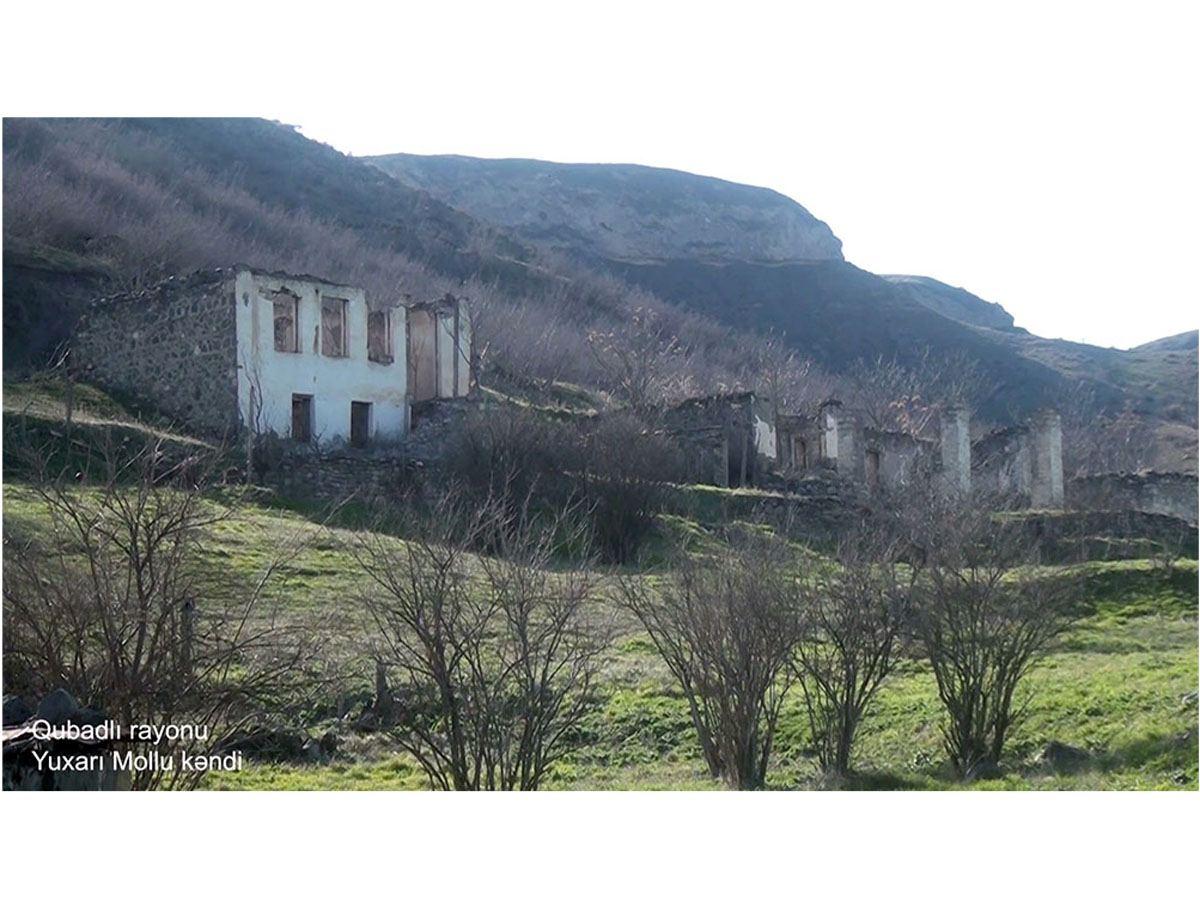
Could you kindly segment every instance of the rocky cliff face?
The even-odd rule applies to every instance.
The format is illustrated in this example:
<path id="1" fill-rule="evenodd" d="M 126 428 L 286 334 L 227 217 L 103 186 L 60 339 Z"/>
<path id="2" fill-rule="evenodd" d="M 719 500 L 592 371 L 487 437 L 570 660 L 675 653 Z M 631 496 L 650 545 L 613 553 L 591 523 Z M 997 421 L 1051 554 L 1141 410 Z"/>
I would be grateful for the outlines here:
<path id="1" fill-rule="evenodd" d="M 792 262 L 842 260 L 841 242 L 828 227 L 799 204 L 774 191 L 671 170 L 632 165 L 562 164 L 520 159 L 490 160 L 456 156 L 424 156 L 396 154 L 369 160 L 392 176 L 476 217 L 508 227 L 524 238 L 555 248 L 629 262 L 684 258 L 711 261 Z"/>
<path id="2" fill-rule="evenodd" d="M 999 304 L 985 300 L 965 290 L 925 276 L 901 275 L 881 275 L 923 306 L 951 319 L 967 324 L 1002 330 L 1013 330 L 1014 318 Z"/>

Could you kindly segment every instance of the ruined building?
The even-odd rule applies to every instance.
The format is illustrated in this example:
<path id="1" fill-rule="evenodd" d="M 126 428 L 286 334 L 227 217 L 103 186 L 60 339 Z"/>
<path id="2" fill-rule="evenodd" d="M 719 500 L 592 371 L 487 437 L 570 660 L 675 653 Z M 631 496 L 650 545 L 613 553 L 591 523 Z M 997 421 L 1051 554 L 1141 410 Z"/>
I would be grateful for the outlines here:
<path id="1" fill-rule="evenodd" d="M 295 478 L 297 491 L 325 485 L 333 493 L 364 482 L 368 456 L 387 456 L 392 443 L 413 450 L 428 427 L 410 440 L 414 405 L 435 415 L 417 417 L 421 422 L 455 410 L 437 401 L 466 396 L 471 389 L 471 327 L 464 301 L 451 296 L 403 305 L 367 296 L 363 289 L 309 277 L 257 271 L 240 267 L 169 279 L 150 289 L 97 301 L 83 319 L 74 341 L 71 364 L 85 379 L 140 399 L 197 432 L 218 435 L 277 435 L 295 449 L 320 448 L 320 461 L 310 472 L 293 463 L 276 468 L 275 479 Z M 832 398 L 808 413 L 777 416 L 772 405 L 750 391 L 695 398 L 663 411 L 662 427 L 685 451 L 691 481 L 731 487 L 752 486 L 794 491 L 819 482 L 848 497 L 882 496 L 899 491 L 918 478 L 934 478 L 951 494 L 1004 494 L 1035 508 L 1063 507 L 1062 436 L 1058 414 L 1046 411 L 1024 425 L 997 431 L 972 444 L 968 410 L 955 406 L 943 410 L 935 440 L 864 426 L 852 410 Z M 379 446 L 379 453 L 358 453 L 358 449 Z"/>
<path id="2" fill-rule="evenodd" d="M 689 480 L 728 487 L 759 485 L 774 466 L 777 454 L 775 422 L 771 408 L 749 391 L 690 399 L 664 412 L 664 428 L 687 452 Z"/>
<path id="3" fill-rule="evenodd" d="M 1049 509 L 1063 508 L 1064 492 L 1062 457 L 1062 428 L 1059 413 L 1046 409 L 1032 418 L 1028 423 L 995 431 L 976 442 L 972 448 L 972 476 L 978 488 L 991 494 L 1013 496 L 1024 499 L 1032 508 Z"/>
<path id="4" fill-rule="evenodd" d="M 899 490 L 917 478 L 940 468 L 942 457 L 954 463 L 955 481 L 961 481 L 961 444 L 956 435 L 949 441 L 954 451 L 940 450 L 938 442 L 916 438 L 903 432 L 883 430 L 862 425 L 858 417 L 839 401 L 830 398 L 819 405 L 816 414 L 781 415 L 778 429 L 781 472 L 788 479 L 802 478 L 806 475 L 824 472 L 836 473 L 844 479 L 872 494 Z"/>
<path id="5" fill-rule="evenodd" d="M 111 390 L 133 394 L 198 432 L 228 436 L 236 433 L 273 434 L 304 444 L 366 446 L 374 442 L 401 439 L 408 435 L 413 402 L 464 396 L 470 387 L 470 329 L 463 301 L 452 297 L 408 307 L 369 301 L 363 289 L 314 278 L 256 271 L 243 268 L 214 270 L 168 280 L 147 290 L 96 301 L 81 323 L 73 342 L 72 365 L 87 378 Z"/>
<path id="6" fill-rule="evenodd" d="M 919 438 L 906 433 L 864 426 L 853 412 L 836 399 L 828 399 L 810 413 L 779 415 L 774 423 L 775 453 L 759 455 L 786 486 L 795 487 L 801 479 L 833 476 L 871 497 L 897 492 L 920 478 L 936 478 L 945 491 L 963 495 L 974 493 L 1001 494 L 1033 508 L 1061 508 L 1063 504 L 1062 443 L 1059 415 L 1051 410 L 1040 414 L 1028 424 L 995 432 L 973 443 L 970 437 L 970 416 L 965 406 L 950 406 L 940 413 L 937 439 Z M 693 433 L 701 433 L 704 422 L 692 422 Z M 759 481 L 763 481 L 766 473 L 760 464 Z"/>

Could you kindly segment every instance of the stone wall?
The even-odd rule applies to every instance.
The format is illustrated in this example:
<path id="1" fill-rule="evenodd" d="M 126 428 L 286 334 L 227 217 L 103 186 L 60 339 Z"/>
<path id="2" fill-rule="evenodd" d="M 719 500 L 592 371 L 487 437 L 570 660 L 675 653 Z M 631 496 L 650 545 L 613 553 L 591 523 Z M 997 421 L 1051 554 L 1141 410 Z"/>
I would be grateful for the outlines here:
<path id="1" fill-rule="evenodd" d="M 236 333 L 232 271 L 215 270 L 168 280 L 150 289 L 97 300 L 83 317 L 72 341 L 71 362 L 78 377 L 150 405 L 163 414 L 208 434 L 230 434 L 238 428 Z"/>
<path id="2" fill-rule="evenodd" d="M 901 432 L 865 429 L 863 433 L 863 443 L 865 450 L 865 483 L 869 491 L 894 492 L 912 484 L 918 477 L 927 477 L 936 453 L 936 446 L 931 441 L 921 440 Z"/>
<path id="3" fill-rule="evenodd" d="M 1036 541 L 1040 549 L 1042 562 L 1048 564 L 1103 560 L 1146 558 L 1165 553 L 1175 556 L 1195 558 L 1197 551 L 1197 528 L 1177 518 L 1134 510 L 1052 511 L 1035 510 L 1005 518 L 1003 528 L 1018 530 L 1025 537 Z"/>
<path id="4" fill-rule="evenodd" d="M 1025 424 L 994 431 L 974 443 L 971 449 L 972 485 L 975 491 L 982 494 L 1016 498 L 1035 509 L 1061 509 L 1064 505 L 1061 420 L 1057 412 L 1045 410 Z"/>
<path id="5" fill-rule="evenodd" d="M 1015 426 L 992 432 L 974 444 L 972 450 L 972 477 L 975 488 L 983 494 L 1029 496 L 1032 473 L 1030 431 L 1027 426 Z"/>
<path id="6" fill-rule="evenodd" d="M 351 498 L 370 502 L 382 495 L 395 494 L 405 482 L 410 464 L 394 454 L 349 451 L 323 452 L 298 448 L 289 452 L 261 476 L 262 484 L 272 488 L 282 497 L 307 503 L 336 504 Z"/>
<path id="7" fill-rule="evenodd" d="M 1070 508 L 1088 510 L 1134 510 L 1174 517 L 1193 524 L 1197 524 L 1197 476 L 1180 473 L 1143 472 L 1139 473 L 1112 473 L 1073 478 L 1066 486 L 1066 502 Z"/>
<path id="8" fill-rule="evenodd" d="M 697 474 L 698 479 L 721 486 L 736 486 L 760 483 L 775 462 L 777 439 L 773 417 L 767 405 L 750 393 L 695 398 L 666 411 L 663 418 L 665 430 L 682 446 L 691 458 L 689 465 Z"/>

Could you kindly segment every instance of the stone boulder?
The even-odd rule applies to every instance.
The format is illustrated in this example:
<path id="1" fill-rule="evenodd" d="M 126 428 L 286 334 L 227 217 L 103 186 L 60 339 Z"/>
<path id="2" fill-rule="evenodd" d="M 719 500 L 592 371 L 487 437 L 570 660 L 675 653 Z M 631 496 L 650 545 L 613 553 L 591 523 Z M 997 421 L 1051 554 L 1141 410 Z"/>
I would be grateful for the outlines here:
<path id="1" fill-rule="evenodd" d="M 1091 761 L 1092 757 L 1087 751 L 1058 741 L 1051 741 L 1042 749 L 1037 758 L 1038 762 L 1058 773 L 1072 772 L 1081 769 Z"/>
<path id="2" fill-rule="evenodd" d="M 61 725 L 72 720 L 74 715 L 78 714 L 80 708 L 74 697 L 66 689 L 59 688 L 47 695 L 39 702 L 35 714 L 36 718 L 44 720 L 52 725 Z"/>
<path id="3" fill-rule="evenodd" d="M 3 698 L 2 722 L 4 727 L 12 727 L 22 724 L 33 716 L 34 710 L 23 697 L 15 695 Z"/>

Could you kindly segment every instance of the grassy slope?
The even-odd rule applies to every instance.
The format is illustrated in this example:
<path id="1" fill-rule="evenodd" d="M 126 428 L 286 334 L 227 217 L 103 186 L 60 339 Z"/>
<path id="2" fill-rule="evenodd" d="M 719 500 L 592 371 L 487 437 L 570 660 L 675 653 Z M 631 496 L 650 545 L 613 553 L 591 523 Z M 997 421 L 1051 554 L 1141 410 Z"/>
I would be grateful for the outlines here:
<path id="1" fill-rule="evenodd" d="M 1197 783 L 1197 650 L 1196 563 L 1184 560 L 1168 573 L 1143 561 L 1089 564 L 1072 571 L 1086 582 L 1086 612 L 1056 653 L 1032 675 L 1030 715 L 1011 740 L 1006 779 L 979 788 L 1095 789 L 1195 788 Z M 644 636 L 627 623 L 606 664 L 603 700 L 589 715 L 574 751 L 558 768 L 550 786 L 565 789 L 714 789 L 701 768 L 685 705 Z M 220 524 L 207 548 L 213 562 L 253 574 L 267 561 L 268 547 L 298 534 L 312 538 L 305 550 L 288 565 L 273 589 L 294 615 L 329 623 L 330 612 L 348 636 L 344 651 L 351 654 L 356 618 L 347 613 L 356 585 L 352 563 L 342 545 L 343 531 L 321 528 L 294 512 L 249 506 L 237 520 Z M 864 726 L 853 787 L 917 789 L 955 788 L 940 751 L 938 701 L 925 664 L 912 660 L 882 692 L 873 714 Z M 379 737 L 352 738 L 339 761 L 324 766 L 249 765 L 244 772 L 212 778 L 210 787 L 226 789 L 309 788 L 420 789 L 425 783 L 418 769 Z M 791 698 L 783 718 L 771 785 L 778 788 L 809 787 L 815 772 L 805 752 L 805 725 L 797 697 Z M 1059 776 L 1034 763 L 1035 754 L 1051 739 L 1092 750 L 1096 762 L 1081 772 Z M 36 527 L 43 517 L 35 496 L 25 486 L 7 485 L 4 506 L 5 527 Z"/>

